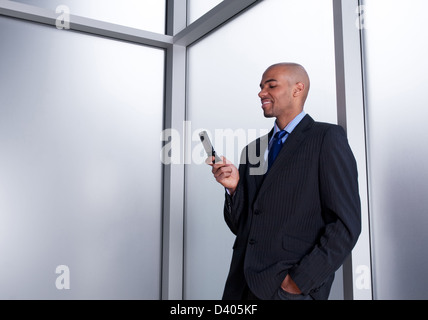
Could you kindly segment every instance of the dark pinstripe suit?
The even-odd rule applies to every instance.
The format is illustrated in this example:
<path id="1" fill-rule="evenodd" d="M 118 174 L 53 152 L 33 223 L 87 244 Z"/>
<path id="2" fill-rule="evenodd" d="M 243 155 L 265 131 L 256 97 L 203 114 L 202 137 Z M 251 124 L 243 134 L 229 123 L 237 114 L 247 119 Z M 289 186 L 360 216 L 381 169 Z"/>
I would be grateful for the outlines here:
<path id="1" fill-rule="evenodd" d="M 314 299 L 328 299 L 335 272 L 340 267 L 355 245 L 361 230 L 360 200 L 358 190 L 356 163 L 343 129 L 336 125 L 316 122 L 307 114 L 287 139 L 273 166 L 266 175 L 249 175 L 249 168 L 259 166 L 248 163 L 248 150 L 254 150 L 254 146 L 259 147 L 271 137 L 272 133 L 255 141 L 244 149 L 239 167 L 240 181 L 232 198 L 226 193 L 225 210 L 225 221 L 236 237 L 231 265 L 224 292 L 223 299 L 228 300 L 242 299 L 247 286 L 259 299 L 278 299 L 278 291 L 282 282 L 288 273 L 305 296 L 310 294 Z"/>

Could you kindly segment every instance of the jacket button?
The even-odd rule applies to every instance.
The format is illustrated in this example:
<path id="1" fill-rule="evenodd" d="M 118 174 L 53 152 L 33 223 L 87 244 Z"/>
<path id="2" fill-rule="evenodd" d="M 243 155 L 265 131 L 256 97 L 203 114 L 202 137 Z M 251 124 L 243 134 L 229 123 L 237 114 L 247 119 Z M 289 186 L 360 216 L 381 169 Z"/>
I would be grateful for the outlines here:
<path id="1" fill-rule="evenodd" d="M 262 211 L 261 211 L 257 209 L 254 211 L 255 216 L 256 215 L 257 216 L 262 214 Z"/>
<path id="2" fill-rule="evenodd" d="M 256 244 L 256 240 L 252 239 L 250 239 L 249 242 L 250 245 L 252 245 Z"/>

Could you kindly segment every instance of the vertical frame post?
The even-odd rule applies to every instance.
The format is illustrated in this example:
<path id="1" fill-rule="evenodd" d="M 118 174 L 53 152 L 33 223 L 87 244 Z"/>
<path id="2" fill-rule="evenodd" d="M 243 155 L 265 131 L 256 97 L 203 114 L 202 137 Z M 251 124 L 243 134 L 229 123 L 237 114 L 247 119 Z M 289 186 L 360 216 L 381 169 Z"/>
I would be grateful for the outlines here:
<path id="1" fill-rule="evenodd" d="M 344 286 L 344 300 L 372 300 L 370 233 L 369 216 L 366 141 L 364 93 L 361 35 L 359 11 L 359 0 L 333 0 L 336 60 L 338 124 L 344 127 L 347 132 L 348 140 L 356 158 L 359 174 L 359 187 L 362 210 L 362 231 L 358 241 L 349 259 L 343 265 Z"/>

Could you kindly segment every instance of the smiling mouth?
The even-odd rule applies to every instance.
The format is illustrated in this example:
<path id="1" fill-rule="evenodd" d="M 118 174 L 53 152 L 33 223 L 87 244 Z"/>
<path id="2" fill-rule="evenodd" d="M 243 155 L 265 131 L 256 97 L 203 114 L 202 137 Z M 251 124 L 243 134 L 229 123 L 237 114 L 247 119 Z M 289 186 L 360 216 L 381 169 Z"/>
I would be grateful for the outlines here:
<path id="1" fill-rule="evenodd" d="M 262 102 L 262 108 L 268 107 L 267 106 L 272 104 L 273 103 L 269 100 L 265 100 L 263 101 Z"/>

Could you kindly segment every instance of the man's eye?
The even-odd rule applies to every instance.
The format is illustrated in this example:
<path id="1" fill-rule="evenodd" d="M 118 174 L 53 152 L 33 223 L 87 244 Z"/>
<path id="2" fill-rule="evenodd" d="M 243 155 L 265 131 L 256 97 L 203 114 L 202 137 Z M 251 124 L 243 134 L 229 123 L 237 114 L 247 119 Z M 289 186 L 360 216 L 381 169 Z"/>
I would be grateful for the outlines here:
<path id="1" fill-rule="evenodd" d="M 270 85 L 269 88 L 272 89 L 278 87 L 275 85 Z"/>

